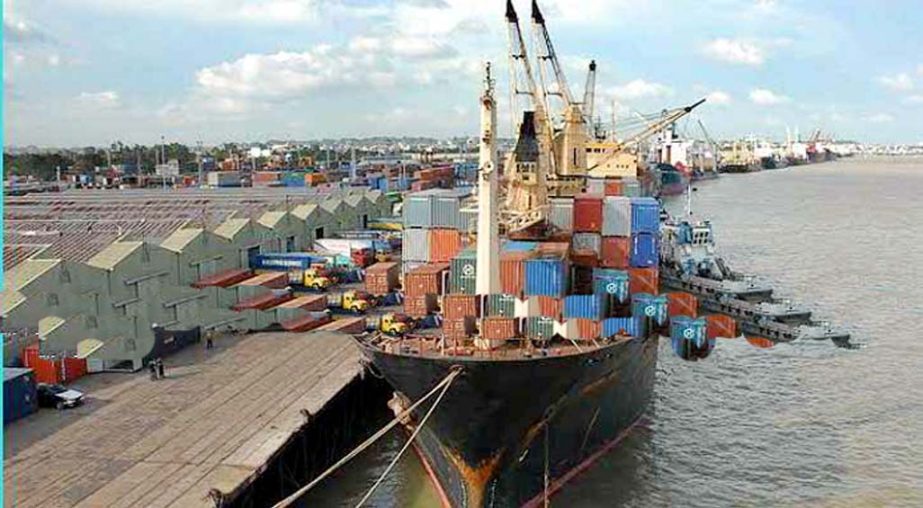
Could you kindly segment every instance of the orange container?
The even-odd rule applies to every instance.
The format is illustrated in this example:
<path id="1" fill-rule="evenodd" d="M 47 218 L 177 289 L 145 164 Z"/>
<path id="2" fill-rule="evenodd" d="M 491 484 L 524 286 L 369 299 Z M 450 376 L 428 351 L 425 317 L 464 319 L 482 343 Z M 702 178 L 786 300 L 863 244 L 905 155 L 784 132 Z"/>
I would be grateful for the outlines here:
<path id="1" fill-rule="evenodd" d="M 514 338 L 518 336 L 518 320 L 514 318 L 489 317 L 482 319 L 481 324 L 480 334 L 482 338 L 490 340 L 505 340 Z"/>
<path id="2" fill-rule="evenodd" d="M 706 315 L 707 325 L 707 335 L 709 339 L 722 338 L 737 338 L 737 323 L 735 319 L 729 316 L 717 314 L 715 315 Z"/>
<path id="3" fill-rule="evenodd" d="M 604 184 L 604 194 L 607 196 L 619 196 L 623 195 L 623 186 L 621 180 L 606 180 Z"/>
<path id="4" fill-rule="evenodd" d="M 572 263 L 576 266 L 593 268 L 599 266 L 599 259 L 594 251 L 590 250 L 574 250 L 571 254 Z"/>
<path id="5" fill-rule="evenodd" d="M 366 291 L 373 295 L 381 295 L 389 293 L 399 286 L 400 274 L 400 265 L 395 262 L 380 262 L 369 267 L 366 271 L 366 279 L 365 281 Z"/>
<path id="6" fill-rule="evenodd" d="M 538 301 L 539 316 L 548 317 L 560 321 L 563 313 L 564 300 L 562 299 L 546 296 L 534 296 Z"/>
<path id="7" fill-rule="evenodd" d="M 430 257 L 430 261 L 437 262 L 448 262 L 453 258 L 457 256 L 462 249 L 462 237 L 460 232 L 456 230 L 444 229 L 433 229 L 429 231 Z"/>
<path id="8" fill-rule="evenodd" d="M 601 246 L 600 265 L 607 268 L 625 269 L 629 267 L 631 244 L 631 239 L 627 237 L 603 237 Z"/>
<path id="9" fill-rule="evenodd" d="M 425 294 L 423 295 L 410 297 L 406 297 L 404 303 L 404 313 L 411 317 L 418 318 L 426 317 L 435 311 L 437 307 L 437 296 L 434 294 Z"/>
<path id="10" fill-rule="evenodd" d="M 307 173 L 304 178 L 306 186 L 316 186 L 322 184 L 326 182 L 326 175 L 319 173 Z"/>
<path id="11" fill-rule="evenodd" d="M 280 181 L 281 173 L 276 171 L 257 171 L 252 174 L 252 182 L 255 184 L 260 184 L 258 183 L 266 184 Z"/>
<path id="12" fill-rule="evenodd" d="M 590 319 L 577 318 L 572 320 L 575 321 L 577 325 L 577 332 L 580 339 L 591 340 L 599 338 L 601 334 L 601 322 Z"/>
<path id="13" fill-rule="evenodd" d="M 679 316 L 685 316 L 693 318 L 697 318 L 698 303 L 698 299 L 692 294 L 684 292 L 665 293 L 668 300 L 668 313 L 670 317 Z"/>
<path id="14" fill-rule="evenodd" d="M 447 319 L 443 320 L 443 333 L 447 339 L 464 339 L 470 337 L 475 331 L 475 317 L 463 317 L 465 318 Z"/>
<path id="15" fill-rule="evenodd" d="M 501 288 L 503 293 L 521 297 L 525 286 L 525 261 L 532 256 L 529 252 L 516 251 L 518 252 L 506 252 L 501 254 L 500 263 L 500 280 Z"/>
<path id="16" fill-rule="evenodd" d="M 753 337 L 747 336 L 746 339 L 749 343 L 755 347 L 759 348 L 768 349 L 774 347 L 775 343 L 770 340 L 766 338 L 758 337 Z"/>
<path id="17" fill-rule="evenodd" d="M 354 317 L 350 318 L 345 318 L 336 320 L 326 325 L 320 327 L 319 330 L 344 333 L 349 334 L 362 334 L 366 329 L 366 319 L 363 317 Z"/>
<path id="18" fill-rule="evenodd" d="M 629 268 L 629 289 L 632 294 L 637 293 L 659 294 L 659 274 L 657 268 Z"/>
<path id="19" fill-rule="evenodd" d="M 450 294 L 443 297 L 442 308 L 443 315 L 446 320 L 480 316 L 480 299 L 477 295 L 457 294 Z"/>
<path id="20" fill-rule="evenodd" d="M 414 297 L 429 294 L 442 295 L 444 286 L 443 281 L 449 266 L 447 263 L 439 263 L 423 265 L 404 274 L 403 288 L 406 297 Z"/>

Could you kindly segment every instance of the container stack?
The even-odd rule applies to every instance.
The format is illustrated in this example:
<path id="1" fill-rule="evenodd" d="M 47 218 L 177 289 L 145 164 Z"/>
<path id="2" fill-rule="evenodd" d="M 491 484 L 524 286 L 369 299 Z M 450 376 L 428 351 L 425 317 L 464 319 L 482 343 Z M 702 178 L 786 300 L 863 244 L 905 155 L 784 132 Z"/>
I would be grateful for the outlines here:
<path id="1" fill-rule="evenodd" d="M 449 262 L 462 251 L 467 239 L 467 233 L 473 225 L 471 221 L 473 215 L 464 210 L 464 200 L 471 194 L 469 189 L 435 189 L 411 194 L 404 199 L 403 219 L 404 223 L 403 250 L 403 274 L 412 271 L 415 267 L 430 263 L 444 263 Z"/>
<path id="2" fill-rule="evenodd" d="M 454 185 L 455 177 L 455 170 L 454 166 L 448 165 L 418 170 L 414 174 L 414 180 L 411 185 L 411 189 L 416 192 L 440 188 L 449 188 Z"/>

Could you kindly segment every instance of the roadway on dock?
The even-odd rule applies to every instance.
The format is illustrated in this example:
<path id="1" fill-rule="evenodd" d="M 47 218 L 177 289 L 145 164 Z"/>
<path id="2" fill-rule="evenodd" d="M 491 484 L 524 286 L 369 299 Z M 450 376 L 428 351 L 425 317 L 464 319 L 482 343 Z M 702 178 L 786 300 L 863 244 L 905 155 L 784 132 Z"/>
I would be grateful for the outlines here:
<path id="1" fill-rule="evenodd" d="M 335 333 L 310 332 L 301 334 L 269 333 L 218 338 L 215 349 L 206 352 L 203 345 L 195 345 L 165 360 L 167 379 L 152 381 L 146 371 L 134 374 L 92 374 L 73 385 L 87 393 L 88 402 L 78 409 L 59 411 L 46 409 L 5 427 L 4 479 L 5 483 L 4 505 L 22 507 L 43 506 L 120 507 L 215 506 L 208 494 L 213 487 L 228 494 L 246 485 L 304 423 L 303 408 L 315 414 L 361 372 L 358 350 L 347 336 Z"/>

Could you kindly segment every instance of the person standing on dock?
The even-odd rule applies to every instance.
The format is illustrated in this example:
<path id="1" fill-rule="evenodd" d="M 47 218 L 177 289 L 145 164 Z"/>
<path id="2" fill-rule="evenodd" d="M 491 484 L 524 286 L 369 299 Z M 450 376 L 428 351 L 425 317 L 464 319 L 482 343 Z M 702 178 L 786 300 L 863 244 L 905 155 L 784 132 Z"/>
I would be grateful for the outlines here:
<path id="1" fill-rule="evenodd" d="M 148 365 L 150 373 L 150 377 L 152 381 L 156 381 L 158 379 L 158 375 L 156 365 L 156 360 L 151 360 Z"/>
<path id="2" fill-rule="evenodd" d="M 162 358 L 158 358 L 156 361 L 157 365 L 158 376 L 161 380 L 165 378 L 165 369 Z"/>
<path id="3" fill-rule="evenodd" d="M 213 334 L 214 333 L 210 330 L 206 332 L 206 350 L 210 350 L 214 348 Z"/>

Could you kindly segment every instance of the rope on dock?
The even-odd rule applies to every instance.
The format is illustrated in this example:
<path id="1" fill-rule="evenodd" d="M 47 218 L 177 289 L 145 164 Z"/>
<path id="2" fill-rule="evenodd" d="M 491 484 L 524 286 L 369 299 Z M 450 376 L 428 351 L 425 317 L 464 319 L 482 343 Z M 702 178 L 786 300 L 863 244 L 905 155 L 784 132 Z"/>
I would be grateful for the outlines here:
<path id="1" fill-rule="evenodd" d="M 444 386 L 433 404 L 416 427 L 407 441 L 397 455 L 395 455 L 385 470 L 360 501 L 356 504 L 356 508 L 360 508 L 364 505 L 397 463 L 416 438 L 419 433 L 423 428 L 431 415 L 435 410 L 450 387 L 456 375 L 461 370 L 455 370 L 446 378 L 448 381 Z"/>
<path id="2" fill-rule="evenodd" d="M 425 395 L 408 408 L 398 415 L 386 425 L 309 483 L 273 506 L 276 508 L 285 508 L 290 506 L 305 494 L 337 470 L 389 432 L 392 428 L 405 419 L 420 405 L 441 390 L 440 399 L 448 387 L 463 370 L 457 366 L 452 368 L 451 372 Z M 421 424 L 418 428 L 423 428 Z"/>

